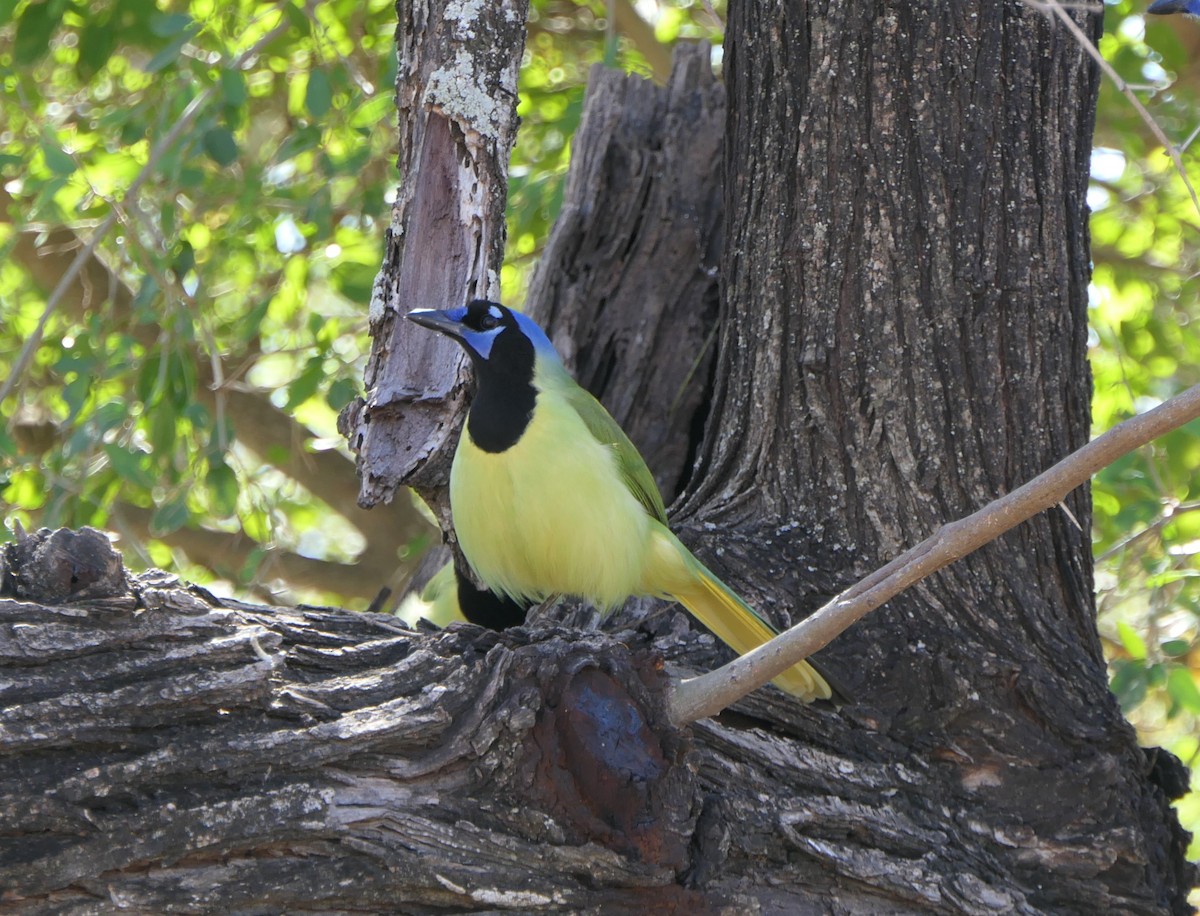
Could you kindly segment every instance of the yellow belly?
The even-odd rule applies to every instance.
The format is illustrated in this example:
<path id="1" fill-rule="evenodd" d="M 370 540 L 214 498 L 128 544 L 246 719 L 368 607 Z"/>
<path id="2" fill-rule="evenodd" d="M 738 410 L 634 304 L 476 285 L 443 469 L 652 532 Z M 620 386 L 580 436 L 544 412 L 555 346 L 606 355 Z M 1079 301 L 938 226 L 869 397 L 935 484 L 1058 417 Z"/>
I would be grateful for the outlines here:
<path id="1" fill-rule="evenodd" d="M 610 609 L 639 591 L 652 520 L 622 481 L 612 449 L 596 441 L 574 410 L 552 393 L 540 393 L 531 423 L 517 443 L 502 453 L 490 454 L 475 446 L 464 429 L 451 470 L 451 503 L 455 529 L 465 557 L 485 584 L 516 599 L 541 600 L 553 594 L 582 596 L 603 609 Z"/>

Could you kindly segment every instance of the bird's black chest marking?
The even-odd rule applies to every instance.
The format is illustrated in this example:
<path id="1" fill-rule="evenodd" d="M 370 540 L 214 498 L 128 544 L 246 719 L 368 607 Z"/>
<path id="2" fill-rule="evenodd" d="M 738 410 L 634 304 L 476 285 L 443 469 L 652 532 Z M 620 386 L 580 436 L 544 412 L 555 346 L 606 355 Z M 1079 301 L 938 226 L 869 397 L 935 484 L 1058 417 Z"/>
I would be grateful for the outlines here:
<path id="1" fill-rule="evenodd" d="M 475 360 L 477 390 L 467 419 L 467 431 L 473 443 L 483 451 L 494 454 L 504 452 L 518 441 L 531 420 L 536 398 L 536 390 L 533 385 L 534 363 L 534 347 L 527 337 L 514 333 L 505 333 L 498 336 L 487 360 Z"/>

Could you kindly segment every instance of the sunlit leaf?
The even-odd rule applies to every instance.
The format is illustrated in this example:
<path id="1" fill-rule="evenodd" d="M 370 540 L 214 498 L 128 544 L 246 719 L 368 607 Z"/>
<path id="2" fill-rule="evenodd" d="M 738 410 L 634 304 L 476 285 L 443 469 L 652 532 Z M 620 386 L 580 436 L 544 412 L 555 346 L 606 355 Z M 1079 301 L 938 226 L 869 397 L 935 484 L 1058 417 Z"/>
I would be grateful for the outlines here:
<path id="1" fill-rule="evenodd" d="M 1118 621 L 1117 626 L 1118 634 L 1122 644 L 1132 659 L 1142 661 L 1147 658 L 1147 646 L 1143 638 L 1134 628 L 1124 621 Z"/>
<path id="2" fill-rule="evenodd" d="M 310 114 L 318 120 L 324 117 L 331 108 L 332 100 L 332 87 L 328 76 L 323 70 L 314 70 L 309 75 L 305 92 L 305 106 Z"/>
<path id="3" fill-rule="evenodd" d="M 1172 666 L 1167 675 L 1167 690 L 1172 699 L 1181 707 L 1191 712 L 1200 714 L 1200 690 L 1191 671 L 1187 668 L 1182 666 Z"/>
<path id="4" fill-rule="evenodd" d="M 202 139 L 202 143 L 205 151 L 218 165 L 227 166 L 236 161 L 239 155 L 238 145 L 231 131 L 222 127 L 214 127 L 205 132 Z"/>

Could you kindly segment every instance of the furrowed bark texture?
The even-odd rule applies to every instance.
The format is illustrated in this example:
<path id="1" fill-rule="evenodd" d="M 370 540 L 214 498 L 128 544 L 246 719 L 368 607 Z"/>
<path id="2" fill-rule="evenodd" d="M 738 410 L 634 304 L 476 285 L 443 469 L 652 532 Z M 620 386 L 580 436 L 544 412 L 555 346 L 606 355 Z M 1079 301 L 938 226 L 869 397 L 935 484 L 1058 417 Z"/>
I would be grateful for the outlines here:
<path id="1" fill-rule="evenodd" d="M 783 618 L 802 613 L 937 529 L 1033 476 L 1088 439 L 1090 383 L 1086 354 L 1088 245 L 1085 191 L 1098 73 L 1069 35 L 1021 4 L 988 2 L 909 5 L 744 2 L 732 4 L 725 60 L 729 98 L 723 312 L 714 417 L 686 509 L 723 533 L 717 572 Z M 858 810 L 855 830 L 824 848 L 827 838 L 805 835 L 834 874 L 898 888 L 914 863 L 942 882 L 979 877 L 1037 909 L 1188 910 L 1180 830 L 1108 688 L 1094 621 L 1088 492 L 1080 489 L 1063 510 L 1045 514 L 911 590 L 858 625 L 821 655 L 853 701 L 810 739 L 861 750 L 863 760 L 892 759 L 910 771 L 881 792 L 913 793 L 968 815 L 954 827 L 919 803 L 907 810 L 936 840 L 914 844 L 911 831 L 892 832 L 873 801 L 841 789 L 805 802 Z M 1098 33 L 1099 17 L 1077 12 L 1087 32 Z"/>
<path id="2" fill-rule="evenodd" d="M 708 45 L 679 48 L 670 79 L 662 90 L 598 66 L 591 73 L 585 115 L 573 142 L 573 155 L 564 204 L 530 287 L 527 310 L 546 327 L 575 378 L 602 401 L 642 452 L 669 503 L 691 471 L 696 434 L 706 415 L 719 291 L 717 273 L 723 236 L 722 163 L 725 88 L 713 78 Z"/>
<path id="3" fill-rule="evenodd" d="M 604 636 L 498 634 L 470 627 L 421 636 L 385 616 L 312 608 L 283 610 L 218 601 L 161 573 L 128 578 L 103 533 L 39 531 L 4 549 L 0 565 L 0 911 L 29 913 L 366 911 L 418 913 L 483 909 L 633 912 L 703 900 L 676 882 L 691 858 L 688 842 L 700 803 L 687 763 L 691 747 L 662 719 L 662 673 L 652 657 Z"/>
<path id="4" fill-rule="evenodd" d="M 361 485 L 359 501 L 364 507 L 392 501 L 398 486 L 405 483 L 430 496 L 429 502 L 442 520 L 448 519 L 448 506 L 441 494 L 452 450 L 444 447 L 457 433 L 457 424 L 448 424 L 440 401 L 450 397 L 460 404 L 464 393 L 463 359 L 453 343 L 422 331 L 402 318 L 415 307 L 445 308 L 463 304 L 471 298 L 497 296 L 503 252 L 508 160 L 516 130 L 517 73 L 524 43 L 527 0 L 506 0 L 496 3 L 466 3 L 455 0 L 398 0 L 398 52 L 397 103 L 400 115 L 399 169 L 403 178 L 388 237 L 384 264 L 374 286 L 370 315 L 373 344 L 365 378 L 367 397 L 344 410 L 338 426 L 357 454 Z"/>
<path id="5" fill-rule="evenodd" d="M 129 577 L 100 532 L 39 532 L 3 549 L 0 599 L 0 911 L 17 913 L 302 912 L 774 913 L 1038 912 L 1083 910 L 1083 905 L 1035 906 L 1004 868 L 1001 851 L 1023 843 L 1026 855 L 1068 855 L 1058 865 L 1074 875 L 1069 850 L 1035 846 L 1019 821 L 996 833 L 963 798 L 926 795 L 931 768 L 895 742 L 831 725 L 838 717 L 763 691 L 732 714 L 674 732 L 663 719 L 663 671 L 643 631 L 514 630 L 499 634 L 467 626 L 416 634 L 385 616 L 316 608 L 278 609 L 221 601 L 158 572 Z M 959 850 L 961 870 L 943 872 L 944 845 Z M 1112 898 L 1117 911 L 1153 910 Z"/>

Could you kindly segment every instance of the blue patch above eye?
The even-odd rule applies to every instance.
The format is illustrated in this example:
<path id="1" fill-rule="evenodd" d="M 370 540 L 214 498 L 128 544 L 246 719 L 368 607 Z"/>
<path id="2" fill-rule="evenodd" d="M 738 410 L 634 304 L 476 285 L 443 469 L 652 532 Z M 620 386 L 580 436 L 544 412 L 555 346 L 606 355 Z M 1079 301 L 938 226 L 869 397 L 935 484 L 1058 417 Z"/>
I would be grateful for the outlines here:
<path id="1" fill-rule="evenodd" d="M 518 325 L 533 344 L 537 353 L 544 358 L 552 358 L 556 361 L 561 361 L 552 343 L 539 325 L 523 313 L 514 311 L 512 314 Z"/>

